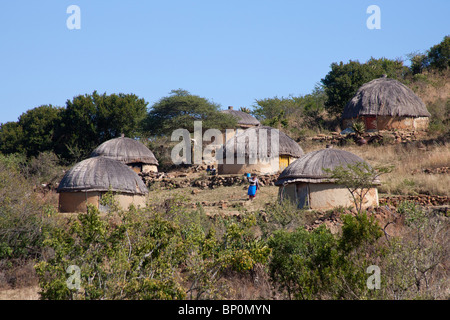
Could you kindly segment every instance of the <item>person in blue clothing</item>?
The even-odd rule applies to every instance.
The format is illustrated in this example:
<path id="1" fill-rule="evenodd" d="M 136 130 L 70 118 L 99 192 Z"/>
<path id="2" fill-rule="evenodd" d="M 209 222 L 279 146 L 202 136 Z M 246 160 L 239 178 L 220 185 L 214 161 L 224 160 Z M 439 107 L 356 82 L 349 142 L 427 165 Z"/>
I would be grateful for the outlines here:
<path id="1" fill-rule="evenodd" d="M 252 200 L 255 198 L 257 190 L 259 189 L 259 182 L 257 177 L 255 173 L 254 172 L 250 178 L 247 174 L 247 179 L 250 184 L 248 190 L 248 192 L 249 200 L 253 201 Z"/>

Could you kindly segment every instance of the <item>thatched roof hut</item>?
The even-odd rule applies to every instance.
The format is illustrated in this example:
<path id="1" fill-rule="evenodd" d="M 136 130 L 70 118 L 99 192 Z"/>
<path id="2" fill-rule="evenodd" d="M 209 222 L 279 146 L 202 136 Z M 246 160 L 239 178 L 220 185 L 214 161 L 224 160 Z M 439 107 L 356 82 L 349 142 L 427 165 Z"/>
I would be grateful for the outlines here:
<path id="1" fill-rule="evenodd" d="M 91 153 L 91 157 L 101 156 L 117 160 L 131 166 L 136 172 L 145 171 L 157 171 L 158 162 L 152 151 L 146 147 L 143 143 L 133 139 L 122 136 L 121 137 L 112 139 L 105 142 L 100 145 Z"/>
<path id="2" fill-rule="evenodd" d="M 281 131 L 277 130 L 278 134 L 277 146 L 272 146 L 272 137 L 275 129 L 267 126 L 260 126 L 251 128 L 237 134 L 232 138 L 227 141 L 223 148 L 223 154 L 224 158 L 228 154 L 233 154 L 235 158 L 238 157 L 238 151 L 243 150 L 242 156 L 247 158 L 251 155 L 260 155 L 261 144 L 265 143 L 267 147 L 267 154 L 261 156 L 272 159 L 270 164 L 263 165 L 260 161 L 256 164 L 250 164 L 246 158 L 246 164 L 240 165 L 235 163 L 231 164 L 224 163 L 223 165 L 219 165 L 219 173 L 227 173 L 232 174 L 249 173 L 253 172 L 258 173 L 274 173 L 282 170 L 295 160 L 304 154 L 300 145 L 287 135 Z M 278 154 L 272 154 L 272 150 L 276 150 L 278 146 Z M 264 141 L 259 140 L 260 136 L 268 139 Z M 255 143 L 250 143 L 252 136 Z"/>
<path id="3" fill-rule="evenodd" d="M 337 185 L 331 181 L 329 176 L 323 169 L 328 169 L 332 170 L 340 166 L 345 167 L 349 164 L 364 163 L 365 161 L 358 156 L 350 152 L 329 147 L 329 148 L 308 153 L 295 161 L 282 172 L 275 183 L 275 185 L 280 187 L 279 195 L 281 199 L 287 198 L 297 203 L 300 208 L 307 207 L 314 209 L 329 209 L 338 206 L 349 206 L 353 205 L 351 195 L 345 187 Z M 378 205 L 378 194 L 376 188 L 372 188 L 367 195 L 365 206 Z"/>
<path id="4" fill-rule="evenodd" d="M 238 110 L 234 110 L 232 106 L 229 106 L 227 110 L 223 110 L 222 112 L 234 116 L 237 120 L 238 125 L 242 128 L 246 128 L 251 127 L 258 126 L 261 124 L 260 123 L 256 118 L 249 114 L 245 112 Z"/>
<path id="5" fill-rule="evenodd" d="M 430 114 L 422 100 L 410 89 L 400 82 L 383 76 L 383 77 L 370 81 L 359 88 L 353 98 L 347 104 L 344 109 L 342 116 L 342 120 L 357 119 L 355 118 L 366 119 L 366 128 L 371 129 L 421 129 L 426 128 Z"/>
<path id="6" fill-rule="evenodd" d="M 100 200 L 102 195 L 109 191 L 117 193 L 119 205 L 125 208 L 130 204 L 143 204 L 145 201 L 145 195 L 148 194 L 148 190 L 141 178 L 129 167 L 123 163 L 106 157 L 99 156 L 86 159 L 78 163 L 69 170 L 62 179 L 56 191 L 60 194 L 59 203 L 60 211 L 65 212 L 70 212 L 85 211 L 88 203 L 100 208 Z"/>

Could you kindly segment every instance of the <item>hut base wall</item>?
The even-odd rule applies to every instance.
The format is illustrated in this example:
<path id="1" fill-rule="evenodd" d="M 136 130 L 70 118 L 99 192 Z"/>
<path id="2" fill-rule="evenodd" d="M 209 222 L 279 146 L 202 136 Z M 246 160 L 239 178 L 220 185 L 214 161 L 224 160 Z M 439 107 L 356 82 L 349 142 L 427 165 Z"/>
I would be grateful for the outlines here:
<path id="1" fill-rule="evenodd" d="M 279 171 L 279 161 L 272 161 L 267 163 L 247 164 L 218 164 L 218 174 L 243 174 L 247 173 L 266 174 L 273 174 Z"/>
<path id="2" fill-rule="evenodd" d="M 351 206 L 354 207 L 353 199 L 349 191 L 344 187 L 337 185 L 325 183 L 317 184 L 297 183 L 299 184 L 291 184 L 280 187 L 279 194 L 282 199 L 288 199 L 299 205 L 299 209 L 303 207 L 303 203 L 298 203 L 307 197 L 309 204 L 309 208 L 315 210 L 328 210 L 340 206 L 347 207 Z M 363 205 L 363 209 L 372 206 L 378 206 L 379 201 L 378 198 L 378 193 L 376 187 L 369 190 L 366 196 Z M 304 194 L 309 191 L 309 194 Z"/>
<path id="3" fill-rule="evenodd" d="M 154 172 L 158 172 L 158 169 L 156 165 L 143 165 L 142 168 L 142 172 L 145 173 Z"/>
<path id="4" fill-rule="evenodd" d="M 59 195 L 59 211 L 64 213 L 71 212 L 87 212 L 87 204 L 91 204 L 98 208 L 99 206 L 100 192 L 61 192 Z"/>
<path id="5" fill-rule="evenodd" d="M 418 118 L 410 117 L 406 117 L 378 116 L 375 120 L 370 120 L 374 122 L 372 126 L 378 130 L 395 130 L 393 129 L 402 130 L 411 130 L 426 131 L 428 127 L 429 121 L 429 117 L 416 117 Z M 343 125 L 345 129 L 352 126 L 353 122 L 357 121 L 357 119 L 343 119 Z M 366 122 L 366 117 L 362 116 L 359 120 Z M 374 117 L 369 117 L 371 119 Z"/>
<path id="6" fill-rule="evenodd" d="M 77 212 L 87 212 L 87 205 L 91 204 L 95 207 L 102 210 L 100 203 L 101 196 L 105 192 L 61 192 L 59 195 L 59 211 L 64 213 Z M 120 208 L 126 210 L 132 204 L 137 207 L 144 207 L 146 204 L 146 195 L 116 194 L 115 198 L 118 203 Z"/>

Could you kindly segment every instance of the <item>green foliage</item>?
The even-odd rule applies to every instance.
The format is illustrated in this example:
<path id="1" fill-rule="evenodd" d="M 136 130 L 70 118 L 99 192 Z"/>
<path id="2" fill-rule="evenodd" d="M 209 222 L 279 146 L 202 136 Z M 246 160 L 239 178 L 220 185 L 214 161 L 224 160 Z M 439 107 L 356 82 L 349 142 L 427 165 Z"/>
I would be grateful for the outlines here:
<path id="1" fill-rule="evenodd" d="M 266 264 L 270 250 L 264 242 L 256 238 L 251 229 L 256 223 L 254 216 L 249 216 L 240 221 L 224 220 L 214 227 L 202 211 L 184 211 L 183 206 L 184 200 L 181 196 L 170 200 L 162 206 L 138 210 L 131 208 L 127 211 L 118 210 L 114 205 L 113 194 L 104 197 L 104 204 L 112 210 L 105 217 L 101 217 L 98 210 L 91 206 L 86 214 L 80 214 L 77 219 L 72 219 L 48 231 L 45 245 L 55 253 L 49 258 L 41 261 L 35 266 L 40 280 L 42 299 L 184 299 L 188 293 L 191 298 L 214 298 L 223 295 L 219 281 L 227 271 L 244 272 L 252 269 L 256 263 Z M 70 289 L 65 283 L 69 276 L 66 271 L 71 264 L 81 268 L 81 290 Z M 180 286 L 184 282 L 186 287 Z"/>
<path id="2" fill-rule="evenodd" d="M 450 132 L 450 97 L 446 101 L 442 99 L 438 100 L 432 104 L 427 105 L 427 109 L 428 109 L 431 115 L 429 126 L 430 133 L 439 133 L 444 134 Z"/>
<path id="3" fill-rule="evenodd" d="M 272 250 L 272 258 L 269 264 L 270 276 L 275 285 L 278 285 L 280 290 L 285 291 L 290 299 L 325 299 L 366 298 L 372 295 L 366 285 L 366 267 L 372 263 L 367 257 L 368 247 L 374 244 L 381 234 L 380 230 L 375 221 L 364 216 L 358 217 L 346 216 L 343 221 L 343 235 L 335 236 L 323 225 L 310 232 L 302 228 L 289 232 L 282 230 L 276 231 L 269 241 L 269 245 Z"/>
<path id="4" fill-rule="evenodd" d="M 450 36 L 445 36 L 442 42 L 430 48 L 428 52 L 428 62 L 430 67 L 438 70 L 442 70 L 446 69 L 450 67 Z"/>
<path id="5" fill-rule="evenodd" d="M 40 282 L 42 299 L 179 299 L 185 296 L 176 281 L 175 267 L 180 263 L 181 243 L 178 233 L 178 227 L 173 223 L 163 219 L 159 216 L 149 217 L 141 212 L 134 210 L 121 213 L 119 223 L 111 217 L 101 218 L 98 210 L 90 205 L 86 214 L 80 214 L 77 220 L 69 221 L 66 228 L 62 226 L 53 229 L 48 232 L 45 245 L 53 249 L 54 253 L 52 257 L 37 264 L 36 269 Z M 66 269 L 73 264 L 81 269 L 80 281 L 80 290 L 69 288 L 65 283 L 68 276 Z"/>
<path id="6" fill-rule="evenodd" d="M 194 132 L 194 121 L 202 121 L 202 128 L 206 130 L 210 128 L 220 129 L 233 128 L 236 126 L 236 120 L 233 116 L 220 112 L 220 107 L 219 105 L 199 96 L 191 94 L 184 90 L 179 89 L 177 90 L 172 90 L 169 96 L 161 98 L 158 102 L 154 104 L 148 114 L 146 122 L 146 129 L 152 135 L 171 135 L 174 130 L 179 129 L 186 129 L 190 132 Z"/>
<path id="7" fill-rule="evenodd" d="M 52 212 L 36 199 L 34 195 L 29 191 L 32 187 L 23 177 L 20 173 L 19 167 L 15 161 L 17 158 L 13 156 L 4 156 L 0 155 L 0 256 L 0 269 L 4 268 L 4 264 L 12 259 L 17 260 L 23 260 L 37 258 L 41 255 L 41 250 L 43 238 L 42 230 L 48 222 L 43 214 L 45 208 L 47 215 Z"/>
<path id="8" fill-rule="evenodd" d="M 365 126 L 364 122 L 360 121 L 355 121 L 354 123 L 353 121 L 352 127 L 353 131 L 358 135 L 362 135 L 365 131 Z"/>
<path id="9" fill-rule="evenodd" d="M 87 156 L 100 144 L 105 141 L 119 136 L 123 134 L 129 137 L 139 136 L 142 132 L 142 121 L 145 119 L 147 110 L 147 102 L 143 99 L 139 99 L 135 94 L 116 94 L 106 95 L 106 93 L 100 95 L 95 90 L 92 94 L 80 95 L 66 102 L 66 108 L 61 111 L 61 119 L 56 129 L 56 139 L 55 152 L 68 162 L 78 161 Z"/>
<path id="10" fill-rule="evenodd" d="M 4 154 L 23 153 L 24 151 L 23 141 L 24 139 L 23 129 L 21 125 L 17 122 L 9 122 L 0 124 L 0 152 Z"/>
<path id="11" fill-rule="evenodd" d="M 0 151 L 6 154 L 20 152 L 25 152 L 28 157 L 33 156 L 37 156 L 40 152 L 53 151 L 54 143 L 55 126 L 60 120 L 61 109 L 50 105 L 44 105 L 27 111 L 20 116 L 18 122 L 10 122 L 1 125 L 0 132 Z"/>

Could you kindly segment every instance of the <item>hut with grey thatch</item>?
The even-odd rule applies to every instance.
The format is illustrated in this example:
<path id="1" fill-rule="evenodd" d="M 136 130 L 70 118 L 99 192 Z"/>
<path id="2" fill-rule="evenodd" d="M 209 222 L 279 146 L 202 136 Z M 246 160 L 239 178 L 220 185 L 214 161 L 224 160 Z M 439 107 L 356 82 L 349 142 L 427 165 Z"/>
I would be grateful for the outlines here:
<path id="1" fill-rule="evenodd" d="M 393 79 L 388 78 L 384 75 L 383 77 L 370 81 L 359 88 L 353 98 L 348 102 L 343 111 L 342 118 L 344 127 L 350 127 L 355 120 L 363 121 L 367 130 L 388 130 L 395 129 L 418 130 L 427 130 L 430 114 L 422 100 L 410 89 L 398 81 Z"/>
<path id="2" fill-rule="evenodd" d="M 233 110 L 233 106 L 229 106 L 227 110 L 221 111 L 226 114 L 232 115 L 237 121 L 237 127 L 227 131 L 223 133 L 223 141 L 224 143 L 235 136 L 238 133 L 249 128 L 260 126 L 261 124 L 256 118 L 249 114 L 245 112 L 238 110 Z"/>
<path id="3" fill-rule="evenodd" d="M 245 112 L 239 110 L 235 110 L 234 111 L 233 106 L 229 106 L 227 110 L 223 110 L 222 112 L 234 116 L 237 120 L 238 127 L 242 129 L 258 126 L 260 125 L 260 123 L 256 118 L 249 114 Z"/>
<path id="4" fill-rule="evenodd" d="M 106 141 L 100 145 L 91 153 L 91 157 L 101 156 L 117 160 L 124 163 L 132 168 L 136 172 L 158 172 L 158 162 L 151 150 L 146 147 L 143 143 L 133 139 L 125 137 L 123 136 Z"/>
<path id="5" fill-rule="evenodd" d="M 218 170 L 219 174 L 242 174 L 246 173 L 269 174 L 273 174 L 281 171 L 296 159 L 302 156 L 304 152 L 297 142 L 284 133 L 271 127 L 263 126 L 250 128 L 240 133 L 236 134 L 233 138 L 228 140 L 222 149 L 223 163 L 218 165 Z"/>
<path id="6" fill-rule="evenodd" d="M 146 197 L 148 190 L 140 177 L 129 167 L 123 163 L 106 157 L 97 157 L 89 158 L 78 163 L 69 170 L 62 179 L 57 189 L 59 196 L 59 208 L 60 212 L 86 212 L 88 203 L 103 211 L 107 209 L 101 203 L 102 197 L 109 191 L 113 192 L 115 199 L 121 208 L 126 209 L 132 204 L 136 206 L 144 206 L 146 202 Z"/>
<path id="7" fill-rule="evenodd" d="M 339 166 L 346 167 L 347 164 L 354 164 L 363 162 L 365 161 L 355 154 L 342 150 L 329 148 L 308 153 L 295 161 L 282 172 L 275 183 L 279 188 L 279 196 L 280 200 L 288 199 L 295 203 L 299 208 L 307 208 L 321 210 L 326 210 L 340 206 L 346 207 L 354 205 L 353 199 L 349 191 L 344 186 L 338 185 L 331 181 L 329 176 L 323 169 L 328 169 L 332 170 Z M 378 205 L 378 193 L 376 185 L 368 191 L 363 204 L 363 208 Z"/>

